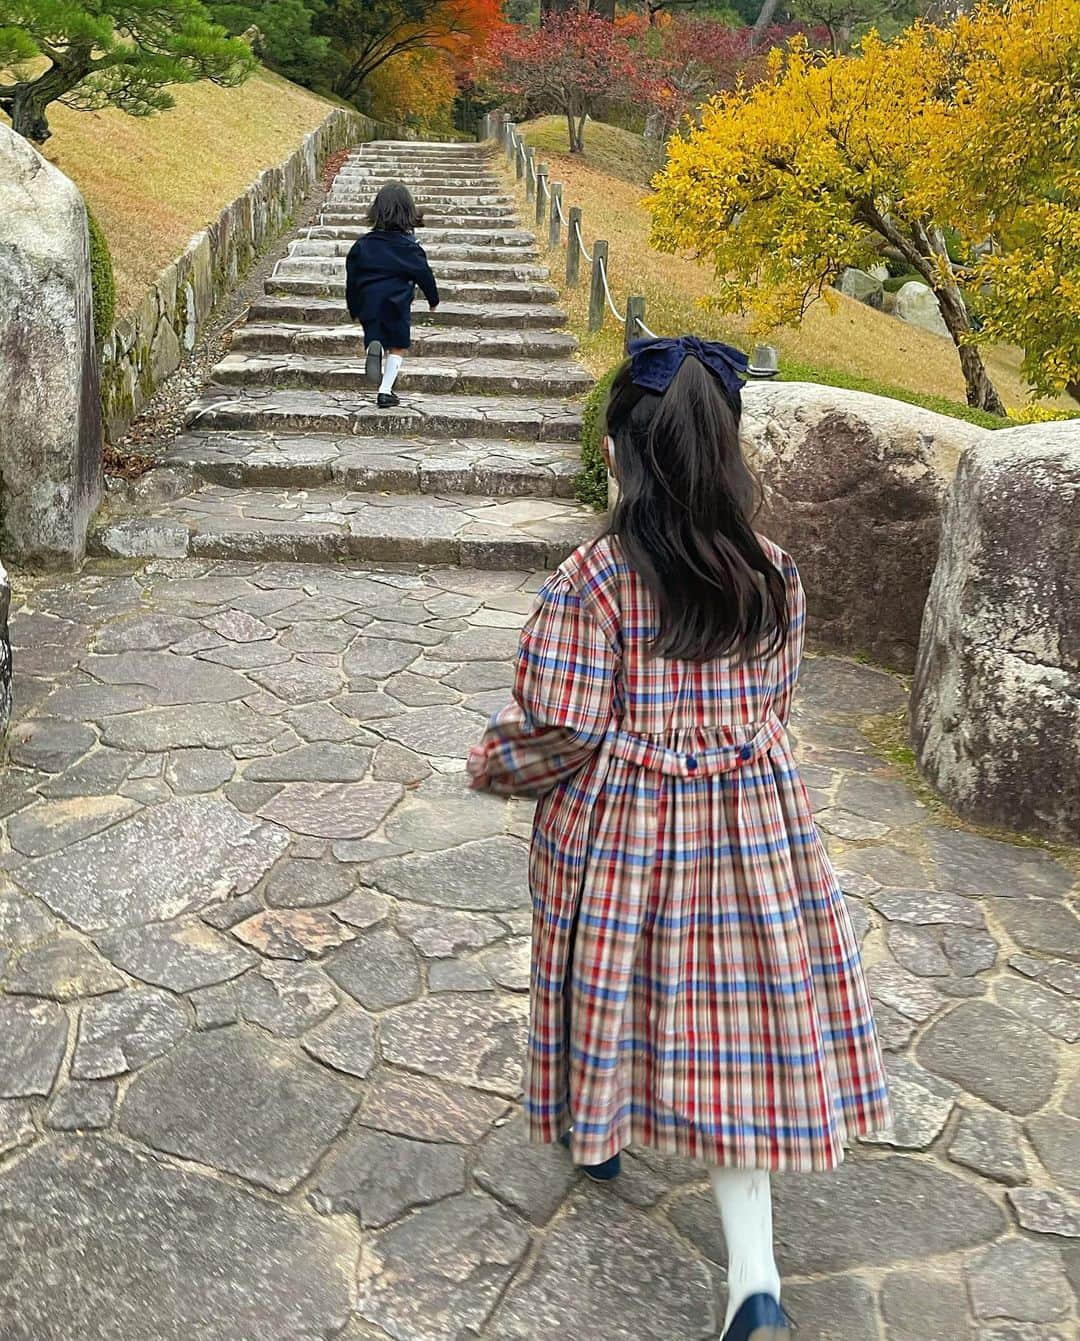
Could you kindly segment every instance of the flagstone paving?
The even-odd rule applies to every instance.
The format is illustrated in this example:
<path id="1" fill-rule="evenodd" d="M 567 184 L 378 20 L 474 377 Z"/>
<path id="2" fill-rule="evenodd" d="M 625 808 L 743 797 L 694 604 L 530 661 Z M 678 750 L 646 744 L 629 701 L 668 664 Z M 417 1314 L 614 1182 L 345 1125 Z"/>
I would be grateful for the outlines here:
<path id="1" fill-rule="evenodd" d="M 19 701 L 0 798 L 0 1327 L 4 1341 L 386 1341 L 537 1341 L 557 1333 L 577 1341 L 704 1341 L 720 1333 L 723 1241 L 701 1169 L 647 1150 L 634 1151 L 614 1187 L 585 1184 L 559 1149 L 528 1147 L 518 1110 L 528 983 L 527 803 L 480 797 L 462 787 L 464 753 L 510 685 L 516 635 L 539 579 L 531 572 L 188 560 L 101 563 L 79 578 L 23 580 L 12 624 Z M 1075 871 L 1049 854 L 944 827 L 872 750 L 861 724 L 904 707 L 904 687 L 887 673 L 824 655 L 808 660 L 793 720 L 807 782 L 862 940 L 893 1080 L 895 1129 L 857 1147 L 837 1175 L 776 1177 L 776 1230 L 789 1303 L 806 1341 L 1075 1341 L 1080 1329 L 1080 939 Z"/>

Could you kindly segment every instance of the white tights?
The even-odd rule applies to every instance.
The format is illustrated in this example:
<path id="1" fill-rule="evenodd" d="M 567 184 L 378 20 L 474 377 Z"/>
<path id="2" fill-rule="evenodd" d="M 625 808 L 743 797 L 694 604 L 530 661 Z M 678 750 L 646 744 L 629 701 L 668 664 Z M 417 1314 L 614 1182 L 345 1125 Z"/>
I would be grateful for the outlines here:
<path id="1" fill-rule="evenodd" d="M 713 1192 L 722 1222 L 727 1250 L 728 1305 L 725 1329 L 729 1326 L 737 1310 L 747 1297 L 758 1292 L 770 1294 L 779 1301 L 781 1282 L 773 1251 L 770 1173 L 763 1170 L 715 1167 L 710 1169 Z"/>
<path id="2" fill-rule="evenodd" d="M 392 392 L 396 379 L 404 361 L 403 355 L 394 353 L 385 354 L 382 381 L 379 388 L 379 394 L 385 394 Z"/>

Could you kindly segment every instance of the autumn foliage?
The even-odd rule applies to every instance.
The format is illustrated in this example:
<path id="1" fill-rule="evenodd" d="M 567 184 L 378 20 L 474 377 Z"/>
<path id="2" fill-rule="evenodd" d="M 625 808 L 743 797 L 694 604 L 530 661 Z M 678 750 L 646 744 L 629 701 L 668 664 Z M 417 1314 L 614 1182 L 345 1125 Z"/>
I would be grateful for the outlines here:
<path id="1" fill-rule="evenodd" d="M 483 62 L 483 72 L 488 81 L 501 92 L 519 100 L 526 109 L 559 112 L 567 118 L 570 152 L 582 152 L 586 119 L 600 96 L 612 101 L 634 97 L 640 74 L 633 50 L 623 31 L 595 13 L 573 11 L 550 15 L 539 28 L 513 27 L 497 32 L 489 42 Z"/>
<path id="2" fill-rule="evenodd" d="M 1076 378 L 1080 336 L 1080 83 L 1080 0 L 1009 0 L 1002 9 L 986 3 L 950 26 L 916 25 L 888 44 L 872 33 L 851 54 L 822 57 L 800 39 L 770 55 L 767 77 L 758 84 L 721 94 L 704 109 L 699 126 L 673 141 L 652 204 L 654 246 L 709 257 L 717 271 L 713 305 L 724 311 L 754 310 L 760 330 L 795 321 L 846 267 L 872 265 L 888 247 L 932 287 L 959 354 L 972 405 L 1002 413 L 1001 402 L 984 369 L 975 343 L 990 336 L 1023 342 L 1029 378 L 1041 390 L 1058 390 Z M 971 293 L 979 294 L 981 331 L 974 331 L 967 306 Z M 950 248 L 966 262 L 951 264 L 944 239 L 948 230 L 960 240 Z M 981 260 L 988 238 L 995 243 L 995 255 Z"/>

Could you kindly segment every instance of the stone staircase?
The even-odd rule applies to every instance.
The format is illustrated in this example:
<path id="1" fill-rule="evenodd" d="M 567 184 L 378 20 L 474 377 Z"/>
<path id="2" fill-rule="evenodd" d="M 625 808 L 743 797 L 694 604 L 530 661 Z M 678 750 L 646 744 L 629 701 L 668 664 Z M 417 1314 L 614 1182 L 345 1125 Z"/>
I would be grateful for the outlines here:
<path id="1" fill-rule="evenodd" d="M 515 209 L 482 145 L 369 143 L 351 156 L 334 181 L 317 223 L 296 235 L 200 397 L 188 409 L 186 430 L 161 449 L 155 477 L 137 493 L 154 501 L 136 511 L 114 498 L 94 529 L 91 546 L 98 555 L 444 563 L 483 568 L 534 569 L 554 566 L 596 527 L 593 514 L 573 501 L 573 478 L 579 468 L 580 400 L 592 381 L 573 358 L 575 348 L 532 233 L 520 229 Z M 345 256 L 365 227 L 365 213 L 378 187 L 391 178 L 406 181 L 424 211 L 426 226 L 419 235 L 439 282 L 442 302 L 434 314 L 418 294 L 411 354 L 397 382 L 401 407 L 380 411 L 365 380 L 360 333 L 344 308 Z"/>

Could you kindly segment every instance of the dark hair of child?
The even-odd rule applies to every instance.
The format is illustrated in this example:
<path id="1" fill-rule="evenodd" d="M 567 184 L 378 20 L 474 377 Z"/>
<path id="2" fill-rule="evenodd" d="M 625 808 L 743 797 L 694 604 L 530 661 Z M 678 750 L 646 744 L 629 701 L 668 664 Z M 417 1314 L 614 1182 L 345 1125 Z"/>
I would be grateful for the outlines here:
<path id="1" fill-rule="evenodd" d="M 660 624 L 651 649 L 659 657 L 700 662 L 726 656 L 748 659 L 775 654 L 786 642 L 790 620 L 784 578 L 765 553 L 751 523 L 760 501 L 760 489 L 744 458 L 739 441 L 739 408 L 697 358 L 686 358 L 663 395 L 633 385 L 629 361 L 616 373 L 606 409 L 606 428 L 614 443 L 614 464 L 621 493 L 605 534 L 615 537 L 626 561 L 636 570 L 655 601 Z"/>
<path id="2" fill-rule="evenodd" d="M 419 227 L 423 227 L 423 217 L 406 186 L 399 182 L 390 182 L 381 187 L 368 211 L 367 222 L 373 230 L 393 233 L 412 234 Z"/>

